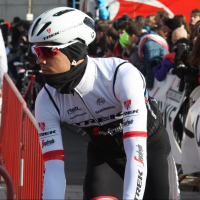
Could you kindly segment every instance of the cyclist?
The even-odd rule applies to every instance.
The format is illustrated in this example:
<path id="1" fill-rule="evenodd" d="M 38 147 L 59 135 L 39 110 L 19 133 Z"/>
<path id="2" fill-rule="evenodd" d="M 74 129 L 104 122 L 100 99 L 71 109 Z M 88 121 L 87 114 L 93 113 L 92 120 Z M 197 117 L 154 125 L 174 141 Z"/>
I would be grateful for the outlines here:
<path id="1" fill-rule="evenodd" d="M 78 126 L 85 130 L 90 136 L 88 147 L 87 169 L 84 184 L 84 199 L 154 199 L 179 199 L 179 193 L 176 172 L 169 141 L 168 135 L 162 123 L 162 116 L 158 110 L 156 101 L 147 94 L 144 78 L 136 68 L 128 62 L 118 58 L 91 58 L 87 56 L 87 46 L 95 39 L 94 22 L 88 15 L 76 9 L 65 7 L 58 7 L 43 13 L 34 21 L 29 33 L 29 41 L 35 44 L 34 48 L 38 58 L 36 62 L 40 64 L 46 84 L 37 97 L 36 104 L 36 118 L 45 168 L 43 188 L 43 199 L 64 199 L 65 191 L 64 159 L 64 155 L 60 125 L 61 121 Z"/>

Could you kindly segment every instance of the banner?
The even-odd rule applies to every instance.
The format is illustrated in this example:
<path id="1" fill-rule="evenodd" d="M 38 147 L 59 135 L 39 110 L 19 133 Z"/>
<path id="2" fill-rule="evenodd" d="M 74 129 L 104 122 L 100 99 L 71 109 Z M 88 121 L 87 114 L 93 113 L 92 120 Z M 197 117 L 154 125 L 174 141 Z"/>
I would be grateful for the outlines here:
<path id="1" fill-rule="evenodd" d="M 200 171 L 200 124 L 199 120 L 200 116 L 200 86 L 199 86 L 191 93 L 190 98 L 190 102 L 191 106 L 188 112 L 187 118 L 186 120 L 184 134 L 182 144 L 182 165 L 183 173 L 186 174 L 192 173 Z"/>
<path id="2" fill-rule="evenodd" d="M 179 92 L 179 88 L 180 80 L 177 76 L 171 74 L 167 74 L 165 80 L 161 82 L 157 81 L 157 79 L 154 79 L 154 84 L 153 89 L 149 92 L 150 96 L 154 97 L 158 102 L 158 106 L 163 116 L 163 122 L 168 132 L 172 150 L 172 153 L 176 163 L 181 165 L 181 149 L 174 136 L 174 130 L 173 126 L 174 120 L 184 100 L 184 92 Z"/>

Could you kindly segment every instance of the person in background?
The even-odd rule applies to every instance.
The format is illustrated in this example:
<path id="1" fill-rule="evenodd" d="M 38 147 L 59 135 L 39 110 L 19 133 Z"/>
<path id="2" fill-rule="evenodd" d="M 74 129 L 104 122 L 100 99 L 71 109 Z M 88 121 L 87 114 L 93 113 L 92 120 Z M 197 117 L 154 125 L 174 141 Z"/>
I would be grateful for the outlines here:
<path id="1" fill-rule="evenodd" d="M 167 35 L 166 33 L 167 38 L 166 40 L 169 46 L 169 51 L 172 52 L 173 50 L 172 36 L 172 32 L 176 29 L 180 27 L 180 22 L 177 18 L 173 18 L 171 19 L 167 19 L 164 23 L 164 32 L 167 33 Z"/>
<path id="2" fill-rule="evenodd" d="M 125 32 L 120 36 L 119 41 L 119 43 L 121 46 L 123 50 L 122 53 L 121 57 L 122 59 L 130 61 L 129 54 L 128 56 L 127 50 L 127 46 L 129 43 L 129 37 L 127 32 Z"/>
<path id="3" fill-rule="evenodd" d="M 195 25 L 200 19 L 200 9 L 196 8 L 192 10 L 190 14 L 190 27 L 192 31 Z"/>
<path id="4" fill-rule="evenodd" d="M 110 14 L 108 10 L 105 5 L 106 4 L 106 0 L 95 0 L 95 1 L 97 5 L 97 12 L 100 12 L 98 13 L 97 13 L 97 17 L 99 14 L 99 20 L 105 20 L 109 19 L 109 14 Z"/>
<path id="5" fill-rule="evenodd" d="M 164 30 L 159 27 L 154 26 L 154 28 L 153 26 L 150 30 L 155 32 L 159 35 L 165 39 L 166 39 L 166 37 L 163 31 Z"/>
<path id="6" fill-rule="evenodd" d="M 150 27 L 145 25 L 145 21 L 146 21 L 145 17 L 140 15 L 141 16 L 136 16 L 134 19 L 134 23 L 138 23 L 143 27 L 142 32 L 145 32 L 150 30 Z"/>
<path id="7" fill-rule="evenodd" d="M 142 26 L 138 24 L 131 24 L 126 30 L 126 31 L 131 38 L 132 36 L 132 43 L 136 43 L 138 46 L 138 50 L 140 58 L 142 59 L 144 63 L 143 67 L 139 69 L 145 77 L 146 81 L 146 86 L 148 90 L 152 90 L 153 87 L 154 77 L 153 71 L 151 67 L 151 63 L 155 60 L 160 61 L 162 61 L 163 57 L 168 53 L 168 49 L 166 41 L 156 33 L 152 31 L 148 33 L 142 33 Z M 152 38 L 148 38 L 148 35 L 152 36 L 150 37 Z M 164 42 L 164 47 L 163 45 Z"/>
<path id="8" fill-rule="evenodd" d="M 163 59 L 163 60 L 160 65 L 153 66 L 152 65 L 155 78 L 159 81 L 163 81 L 165 78 L 169 70 L 175 67 L 174 62 L 175 53 L 173 51 L 172 53 L 166 54 Z M 177 44 L 182 42 L 184 41 L 179 39 L 187 39 L 187 33 L 185 29 L 181 27 L 180 27 L 176 29 L 175 29 L 172 34 L 172 38 L 173 44 Z"/>
<path id="9" fill-rule="evenodd" d="M 191 49 L 193 49 L 194 46 L 196 42 L 196 40 L 200 32 L 200 19 L 199 22 L 198 20 L 191 31 L 190 40 Z"/>
<path id="10" fill-rule="evenodd" d="M 129 15 L 127 14 L 125 14 L 121 17 L 120 17 L 114 21 L 113 27 L 117 30 L 119 29 L 119 27 L 118 29 L 119 25 L 123 24 L 124 22 L 125 24 L 130 21 Z M 122 34 L 122 30 L 121 32 L 118 33 L 121 34 Z"/>
<path id="11" fill-rule="evenodd" d="M 20 32 L 17 27 L 17 23 L 18 23 L 22 20 L 18 17 L 14 17 L 13 20 L 12 24 L 11 22 L 10 34 L 11 36 L 11 40 L 10 44 L 11 44 L 13 48 L 15 47 L 18 41 L 20 36 Z"/>
<path id="12" fill-rule="evenodd" d="M 165 11 L 159 10 L 156 12 L 155 21 L 156 26 L 161 27 L 163 30 L 164 31 L 163 27 L 164 25 L 164 20 L 165 22 L 168 18 L 169 20 L 169 16 L 167 12 Z"/>
<path id="13" fill-rule="evenodd" d="M 128 34 L 129 38 L 129 44 L 127 46 L 127 50 L 130 56 L 130 61 L 135 67 L 139 69 L 143 67 L 144 67 L 144 63 L 142 59 L 139 57 L 138 52 L 138 46 L 135 41 L 135 36 L 130 34 Z M 139 29 L 141 28 L 141 25 L 139 24 L 137 25 L 136 25 L 136 29 Z M 140 27 L 138 28 L 137 27 L 138 25 Z"/>
<path id="14" fill-rule="evenodd" d="M 188 22 L 187 21 L 187 20 L 184 15 L 180 14 L 179 15 L 175 15 L 174 18 L 177 18 L 180 22 L 180 26 L 186 29 L 188 36 L 188 40 L 191 34 L 191 29 Z"/>
<path id="15" fill-rule="evenodd" d="M 119 43 L 119 35 L 117 30 L 113 27 L 109 29 L 108 30 L 106 33 L 106 40 L 108 44 L 108 49 L 110 49 L 106 52 L 105 53 L 106 57 L 120 57 L 123 49 L 121 47 Z"/>
<path id="16" fill-rule="evenodd" d="M 174 48 L 173 52 L 165 55 L 162 62 L 159 64 L 155 66 L 153 66 L 152 65 L 155 78 L 159 81 L 164 81 L 168 72 L 173 70 L 176 67 L 177 63 L 181 64 L 182 60 L 182 56 L 184 53 L 185 46 L 188 45 L 189 47 L 189 41 L 187 38 L 187 34 L 186 30 L 182 27 L 179 28 L 175 29 L 172 34 L 172 38 L 174 46 Z M 174 128 L 178 134 L 178 135 L 180 142 L 182 141 L 183 131 L 183 125 L 179 117 L 179 113 L 180 114 L 184 111 L 181 109 L 180 108 L 179 112 L 176 117 L 174 123 Z"/>
<path id="17" fill-rule="evenodd" d="M 104 24 L 101 24 L 97 26 L 96 33 L 96 44 L 95 42 L 96 46 L 94 48 L 94 52 L 88 51 L 92 53 L 92 55 L 93 55 L 97 57 L 102 57 L 106 54 L 103 53 L 108 51 L 108 47 L 106 39 L 106 33 L 109 28 L 108 25 Z"/>
<path id="18" fill-rule="evenodd" d="M 145 20 L 145 25 L 151 28 L 154 27 L 155 27 L 155 15 L 153 14 L 151 14 L 147 16 Z"/>

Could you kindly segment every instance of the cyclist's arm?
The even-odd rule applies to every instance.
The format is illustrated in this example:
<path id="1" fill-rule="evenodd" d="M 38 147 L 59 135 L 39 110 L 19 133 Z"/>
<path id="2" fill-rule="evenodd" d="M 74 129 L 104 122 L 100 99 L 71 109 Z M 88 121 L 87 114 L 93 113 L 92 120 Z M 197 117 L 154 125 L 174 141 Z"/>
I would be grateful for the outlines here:
<path id="1" fill-rule="evenodd" d="M 43 191 L 42 199 L 64 199 L 65 193 L 65 189 L 66 183 L 64 169 L 64 153 L 60 125 L 60 118 L 58 113 L 53 104 L 46 93 L 47 92 L 43 89 L 39 94 L 36 101 L 35 112 L 36 120 L 38 128 L 39 138 L 40 136 L 40 142 L 45 168 L 44 174 Z"/>
<path id="2" fill-rule="evenodd" d="M 119 69 L 116 80 L 115 88 L 115 92 L 117 99 L 122 103 L 122 109 L 124 114 L 123 137 L 124 146 L 127 158 L 127 162 L 125 171 L 124 184 L 124 190 L 123 199 L 142 199 L 143 197 L 145 187 L 147 170 L 146 151 L 147 127 L 147 113 L 144 96 L 144 89 L 145 87 L 141 76 L 136 68 L 129 64 L 123 64 Z"/>

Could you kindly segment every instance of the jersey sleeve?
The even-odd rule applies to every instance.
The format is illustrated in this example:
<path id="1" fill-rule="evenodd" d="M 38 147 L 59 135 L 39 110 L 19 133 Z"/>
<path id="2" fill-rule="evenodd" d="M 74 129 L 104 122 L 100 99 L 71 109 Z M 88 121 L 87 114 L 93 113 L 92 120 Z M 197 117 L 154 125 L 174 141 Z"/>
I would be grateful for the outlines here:
<path id="1" fill-rule="evenodd" d="M 65 193 L 65 187 L 66 183 L 64 169 L 64 152 L 61 133 L 60 122 L 60 117 L 57 111 L 45 90 L 43 89 L 39 94 L 36 101 L 35 110 L 35 114 L 38 131 L 43 158 L 44 163 L 45 167 L 43 185 L 43 194 L 42 199 L 64 199 Z"/>
<path id="2" fill-rule="evenodd" d="M 124 181 L 124 190 L 123 199 L 143 199 L 144 190 L 145 188 L 147 169 L 146 152 L 147 130 L 147 112 L 144 95 L 145 87 L 145 83 L 143 77 L 137 69 L 129 63 L 121 65 L 117 73 L 116 80 L 114 88 L 115 94 L 117 99 L 121 102 L 123 114 L 123 138 L 124 146 L 127 158 Z"/>

